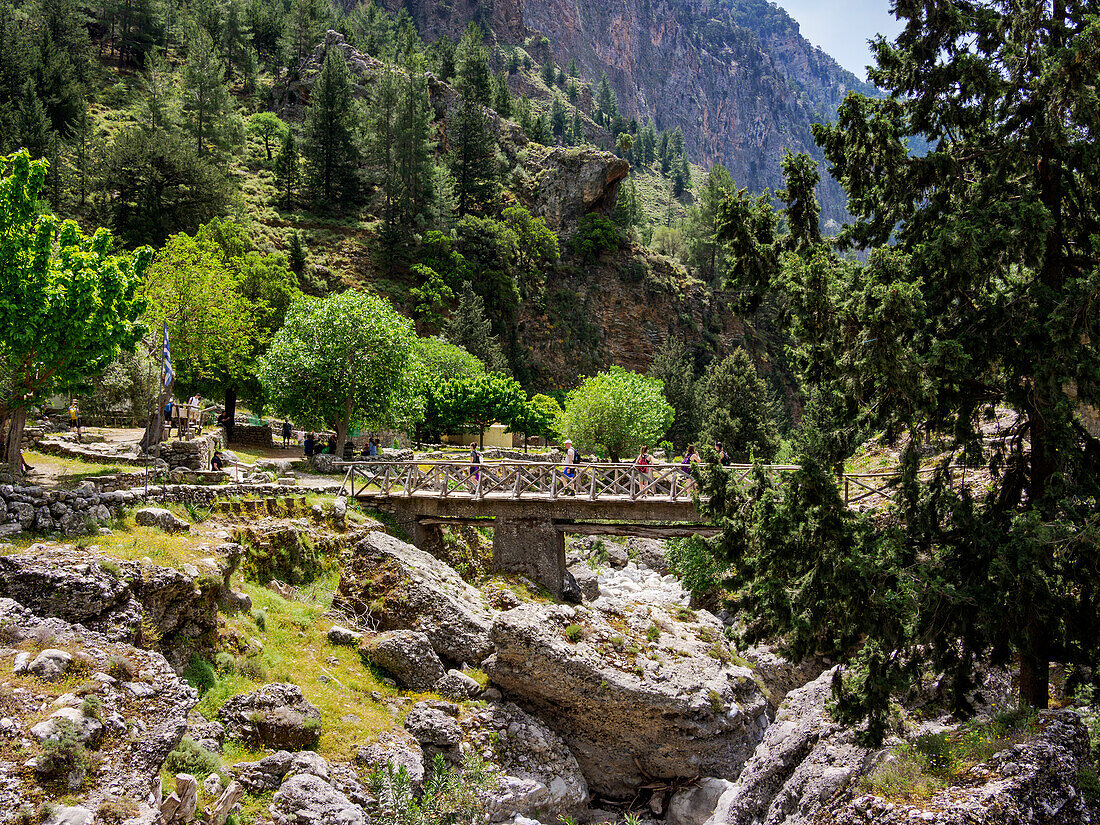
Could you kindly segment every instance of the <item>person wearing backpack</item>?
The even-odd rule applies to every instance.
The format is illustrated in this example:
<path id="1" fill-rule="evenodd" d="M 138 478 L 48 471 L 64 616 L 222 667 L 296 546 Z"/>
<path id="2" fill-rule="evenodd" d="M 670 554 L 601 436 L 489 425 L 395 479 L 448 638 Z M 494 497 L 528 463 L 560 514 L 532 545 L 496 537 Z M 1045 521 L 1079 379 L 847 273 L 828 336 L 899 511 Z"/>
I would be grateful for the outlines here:
<path id="1" fill-rule="evenodd" d="M 652 463 L 652 459 L 648 452 L 648 445 L 642 445 L 635 462 L 635 468 L 641 473 L 647 475 L 649 474 L 649 469 Z"/>

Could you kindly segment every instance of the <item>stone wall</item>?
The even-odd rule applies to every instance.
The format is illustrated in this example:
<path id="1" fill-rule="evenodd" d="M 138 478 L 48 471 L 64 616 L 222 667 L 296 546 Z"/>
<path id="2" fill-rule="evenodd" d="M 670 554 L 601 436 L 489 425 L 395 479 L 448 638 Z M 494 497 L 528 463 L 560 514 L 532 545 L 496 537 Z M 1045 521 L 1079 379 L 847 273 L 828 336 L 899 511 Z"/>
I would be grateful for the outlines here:
<path id="1" fill-rule="evenodd" d="M 234 423 L 232 446 L 243 447 L 241 446 L 264 447 L 269 448 L 273 446 L 273 434 L 272 427 L 268 425 L 253 425 Z"/>
<path id="2" fill-rule="evenodd" d="M 289 494 L 294 488 L 271 483 L 244 483 L 213 486 L 198 484 L 175 484 L 139 486 L 128 489 L 102 490 L 93 482 L 86 481 L 73 490 L 48 491 L 38 486 L 16 486 L 0 483 L 0 539 L 22 532 L 59 533 L 70 536 L 81 535 L 111 520 L 124 507 L 157 502 L 178 502 L 209 506 L 219 499 L 252 496 L 269 497 Z"/>

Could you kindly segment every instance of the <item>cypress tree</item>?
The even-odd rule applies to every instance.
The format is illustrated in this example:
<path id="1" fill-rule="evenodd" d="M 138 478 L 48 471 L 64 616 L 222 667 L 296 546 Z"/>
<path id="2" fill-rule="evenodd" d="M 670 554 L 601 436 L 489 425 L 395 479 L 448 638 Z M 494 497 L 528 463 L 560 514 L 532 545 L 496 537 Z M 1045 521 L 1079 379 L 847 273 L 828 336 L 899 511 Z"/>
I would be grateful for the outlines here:
<path id="1" fill-rule="evenodd" d="M 543 64 L 541 70 L 541 76 L 546 86 L 552 90 L 556 77 L 556 68 L 553 62 L 548 58 Z"/>
<path id="2" fill-rule="evenodd" d="M 715 359 L 700 381 L 699 396 L 699 420 L 702 440 L 709 445 L 720 441 L 731 460 L 736 463 L 745 463 L 751 460 L 767 462 L 773 458 L 779 446 L 778 432 L 769 402 L 766 384 L 758 375 L 752 361 L 744 350 L 739 348 L 731 355 L 721 360 Z"/>
<path id="3" fill-rule="evenodd" d="M 610 85 L 606 72 L 603 72 L 597 87 L 595 99 L 598 123 L 606 127 L 610 127 L 614 119 L 618 114 L 618 110 L 616 97 Z"/>
<path id="4" fill-rule="evenodd" d="M 499 116 L 503 118 L 511 118 L 513 107 L 511 94 L 509 90 L 505 73 L 502 71 L 496 74 L 493 107 Z"/>
<path id="5" fill-rule="evenodd" d="M 286 129 L 281 146 L 276 156 L 274 166 L 274 174 L 279 195 L 284 210 L 289 210 L 293 208 L 295 191 L 298 185 L 300 176 L 299 165 L 299 153 L 292 129 Z"/>

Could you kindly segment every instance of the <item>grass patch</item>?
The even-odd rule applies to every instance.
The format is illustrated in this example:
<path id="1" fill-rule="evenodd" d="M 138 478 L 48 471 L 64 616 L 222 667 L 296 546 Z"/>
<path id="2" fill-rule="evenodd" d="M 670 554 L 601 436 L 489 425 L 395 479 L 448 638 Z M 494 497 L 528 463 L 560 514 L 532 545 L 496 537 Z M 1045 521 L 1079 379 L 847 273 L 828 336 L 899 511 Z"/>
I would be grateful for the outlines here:
<path id="1" fill-rule="evenodd" d="M 928 799 L 938 791 L 951 786 L 958 777 L 974 766 L 990 760 L 996 753 L 1028 739 L 1038 722 L 1035 712 L 1013 710 L 999 715 L 989 722 L 971 722 L 951 732 L 925 734 L 892 750 L 888 759 L 860 781 L 864 790 L 893 801 Z"/>
<path id="2" fill-rule="evenodd" d="M 227 629 L 262 641 L 263 651 L 247 661 L 249 668 L 239 664 L 235 672 L 223 674 L 202 696 L 198 709 L 207 718 L 214 719 L 217 711 L 231 696 L 256 690 L 266 682 L 292 682 L 298 684 L 306 698 L 315 704 L 329 723 L 323 727 L 317 751 L 328 760 L 342 761 L 352 758 L 361 744 L 392 728 L 394 720 L 385 707 L 371 698 L 371 692 L 392 694 L 373 673 L 363 667 L 354 648 L 335 646 L 328 643 L 326 634 L 333 623 L 323 617 L 329 608 L 337 574 L 333 572 L 299 593 L 301 600 L 288 601 L 263 587 L 246 583 L 242 588 L 251 597 L 257 612 L 262 611 L 264 629 L 260 630 L 253 616 L 239 614 L 227 620 Z M 232 758 L 227 755 L 224 760 L 227 765 L 237 761 L 251 761 L 251 757 Z"/>
<path id="3" fill-rule="evenodd" d="M 87 479 L 107 475 L 133 472 L 141 469 L 141 467 L 114 462 L 108 463 L 93 462 L 67 457 L 46 454 L 31 450 L 24 452 L 24 460 L 36 469 L 28 476 L 28 483 L 37 483 L 41 480 L 54 479 L 56 484 L 63 487 L 74 486 Z"/>

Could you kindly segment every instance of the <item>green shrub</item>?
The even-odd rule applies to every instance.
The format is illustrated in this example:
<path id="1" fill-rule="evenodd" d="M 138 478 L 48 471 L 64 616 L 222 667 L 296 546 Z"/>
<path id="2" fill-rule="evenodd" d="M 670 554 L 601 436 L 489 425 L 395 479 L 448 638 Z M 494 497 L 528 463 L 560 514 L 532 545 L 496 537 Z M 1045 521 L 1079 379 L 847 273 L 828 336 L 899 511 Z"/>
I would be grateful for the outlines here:
<path id="1" fill-rule="evenodd" d="M 109 659 L 108 674 L 121 681 L 132 681 L 138 674 L 138 668 L 128 657 L 118 654 L 112 654 Z"/>
<path id="2" fill-rule="evenodd" d="M 221 773 L 221 764 L 220 757 L 204 748 L 188 736 L 184 736 L 177 747 L 169 754 L 164 763 L 164 768 L 173 774 L 186 773 L 196 777 L 200 782 L 212 773 Z"/>
<path id="3" fill-rule="evenodd" d="M 234 656 L 226 651 L 219 651 L 216 655 L 214 664 L 216 672 L 225 675 L 231 675 L 237 671 L 237 662 Z"/>
<path id="4" fill-rule="evenodd" d="M 259 631 L 264 632 L 266 628 L 266 612 L 262 609 L 253 610 L 253 619 Z"/>
<path id="5" fill-rule="evenodd" d="M 84 697 L 81 706 L 81 711 L 85 716 L 102 722 L 104 717 L 104 710 L 102 701 L 99 696 L 89 695 Z"/>
<path id="6" fill-rule="evenodd" d="M 576 643 L 581 639 L 583 632 L 583 628 L 577 624 L 571 624 L 565 628 L 565 634 L 571 643 Z"/>
<path id="7" fill-rule="evenodd" d="M 193 654 L 187 666 L 181 675 L 191 685 L 196 688 L 201 696 L 217 683 L 217 675 L 212 665 L 206 660 L 197 654 Z"/>
<path id="8" fill-rule="evenodd" d="M 288 530 L 271 534 L 262 544 L 243 538 L 247 553 L 241 567 L 241 571 L 247 580 L 260 584 L 265 584 L 274 579 L 296 586 L 310 583 L 324 572 L 325 566 L 324 556 L 308 536 L 295 530 Z"/>
<path id="9" fill-rule="evenodd" d="M 655 642 L 659 641 L 660 635 L 660 629 L 656 624 L 652 624 L 647 628 L 646 635 L 646 639 L 651 642 Z"/>
<path id="10" fill-rule="evenodd" d="M 601 215 L 590 214 L 582 217 L 579 222 L 577 231 L 570 241 L 571 248 L 578 256 L 587 261 L 594 261 L 603 253 L 619 249 L 623 242 L 620 232 L 611 220 Z"/>
<path id="11" fill-rule="evenodd" d="M 670 571 L 680 579 L 685 589 L 689 591 L 696 600 L 703 601 L 714 598 L 723 588 L 723 579 L 728 566 L 717 561 L 711 553 L 704 542 L 693 538 L 669 540 L 666 552 L 666 558 Z"/>
<path id="12" fill-rule="evenodd" d="M 268 671 L 264 663 L 259 658 L 251 658 L 239 659 L 237 662 L 237 670 L 240 675 L 253 680 L 263 682 L 268 682 Z"/>
<path id="13" fill-rule="evenodd" d="M 61 718 L 57 720 L 57 736 L 43 741 L 43 752 L 38 761 L 39 770 L 48 776 L 65 777 L 75 772 L 86 772 L 91 765 L 91 760 L 85 747 L 79 736 L 79 729 L 71 720 Z"/>
<path id="14" fill-rule="evenodd" d="M 121 578 L 121 568 L 118 563 L 110 560 L 104 560 L 100 559 L 99 565 L 102 570 L 115 578 Z"/>

